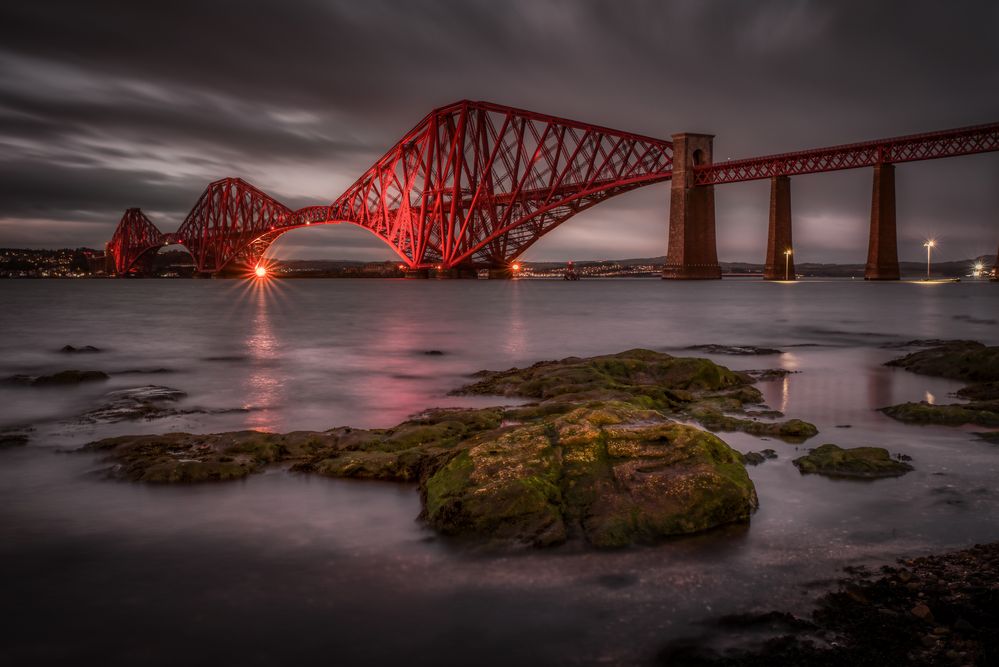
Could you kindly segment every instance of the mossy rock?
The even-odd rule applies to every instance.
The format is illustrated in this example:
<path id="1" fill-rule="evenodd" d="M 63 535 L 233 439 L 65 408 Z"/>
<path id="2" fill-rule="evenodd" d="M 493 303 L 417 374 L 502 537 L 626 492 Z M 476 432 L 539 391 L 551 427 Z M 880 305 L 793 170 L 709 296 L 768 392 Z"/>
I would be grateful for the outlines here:
<path id="1" fill-rule="evenodd" d="M 929 424 L 955 426 L 970 424 L 981 426 L 999 426 L 999 401 L 984 401 L 964 404 L 954 404 L 938 405 L 925 402 L 911 402 L 882 408 L 881 412 L 899 421 L 912 424 Z"/>
<path id="2" fill-rule="evenodd" d="M 915 373 L 980 383 L 987 382 L 999 382 L 999 346 L 989 347 L 975 341 L 954 341 L 916 352 L 888 362 L 888 366 L 900 367 Z"/>
<path id="3" fill-rule="evenodd" d="M 875 447 L 861 447 L 844 449 L 834 444 L 825 444 L 813 450 L 807 455 L 793 460 L 793 464 L 804 474 L 816 474 L 838 478 L 847 478 L 870 479 L 901 476 L 914 469 L 906 462 L 892 459 L 887 449 Z"/>
<path id="4" fill-rule="evenodd" d="M 790 442 L 800 443 L 818 434 L 818 430 L 813 424 L 797 419 L 792 419 L 781 422 L 760 421 L 755 419 L 747 419 L 727 415 L 711 407 L 706 407 L 702 404 L 697 404 L 689 413 L 690 417 L 711 431 L 731 432 L 736 431 L 742 432 L 759 437 L 775 437 Z"/>
<path id="5" fill-rule="evenodd" d="M 454 392 L 458 394 L 485 394 L 531 398 L 543 401 L 555 400 L 579 402 L 590 400 L 635 400 L 645 407 L 674 408 L 695 398 L 690 392 L 716 391 L 748 385 L 753 379 L 705 359 L 677 357 L 648 350 L 636 349 L 617 354 L 585 358 L 571 357 L 557 361 L 540 362 L 527 368 L 496 372 L 484 371 L 475 374 L 481 379 Z"/>
<path id="6" fill-rule="evenodd" d="M 999 381 L 991 381 L 972 384 L 961 389 L 956 392 L 957 396 L 972 401 L 999 401 Z"/>
<path id="7" fill-rule="evenodd" d="M 772 449 L 764 449 L 759 452 L 750 451 L 742 455 L 742 459 L 745 464 L 755 466 L 764 463 L 765 461 L 778 458 L 777 453 Z"/>
<path id="8" fill-rule="evenodd" d="M 706 530 L 730 522 L 746 520 L 757 505 L 756 493 L 738 454 L 717 437 L 695 428 L 670 422 L 657 413 L 618 401 L 594 407 L 583 407 L 545 421 L 514 428 L 462 452 L 425 481 L 423 489 L 426 521 L 440 532 L 502 542 L 548 546 L 577 534 L 596 547 L 617 547 Z"/>

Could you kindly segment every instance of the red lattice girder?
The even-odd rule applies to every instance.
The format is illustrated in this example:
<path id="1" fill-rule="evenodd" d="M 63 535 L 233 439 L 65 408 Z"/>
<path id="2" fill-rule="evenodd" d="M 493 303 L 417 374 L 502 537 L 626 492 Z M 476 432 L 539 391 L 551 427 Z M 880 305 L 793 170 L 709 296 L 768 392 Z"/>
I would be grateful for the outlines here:
<path id="1" fill-rule="evenodd" d="M 165 237 L 142 212 L 139 208 L 130 208 L 124 213 L 114 234 L 106 246 L 106 255 L 113 260 L 113 272 L 120 275 L 143 270 L 147 267 L 138 265 L 141 258 L 154 248 L 158 250 L 165 243 Z"/>
<path id="2" fill-rule="evenodd" d="M 999 150 L 999 123 L 976 126 L 810 150 L 717 163 L 695 169 L 695 183 L 699 185 L 711 185 L 761 179 L 782 175 L 787 176 L 872 166 L 879 163 L 897 163 L 990 152 Z"/>
<path id="3" fill-rule="evenodd" d="M 127 211 L 107 248 L 117 275 L 143 270 L 153 247 L 180 242 L 193 254 L 198 272 L 214 273 L 238 264 L 255 265 L 273 241 L 287 231 L 311 224 L 353 223 L 383 239 L 410 268 L 503 267 L 571 216 L 615 195 L 672 177 L 672 142 L 484 102 L 462 101 L 430 112 L 332 204 L 293 210 L 239 178 L 227 178 L 210 184 L 175 234 L 161 234 L 137 208 Z M 695 169 L 695 184 L 707 185 L 870 166 L 875 164 L 923 160 L 999 150 L 999 123 L 707 165 Z"/>

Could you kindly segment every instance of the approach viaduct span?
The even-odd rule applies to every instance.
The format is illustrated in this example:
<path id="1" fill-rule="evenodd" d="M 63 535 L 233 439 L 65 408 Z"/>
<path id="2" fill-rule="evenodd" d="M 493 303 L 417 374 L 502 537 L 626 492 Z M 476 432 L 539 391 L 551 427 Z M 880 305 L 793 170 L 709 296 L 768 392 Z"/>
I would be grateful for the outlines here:
<path id="1" fill-rule="evenodd" d="M 869 252 L 865 278 L 876 280 L 898 279 L 894 181 L 895 163 L 999 151 L 999 123 L 720 163 L 712 162 L 713 135 L 677 133 L 668 141 L 484 102 L 462 101 L 429 113 L 332 204 L 293 210 L 240 179 L 228 178 L 211 183 L 175 233 L 161 233 L 138 208 L 127 210 L 106 249 L 111 271 L 118 275 L 148 273 L 156 253 L 165 245 L 181 244 L 193 255 L 198 273 L 213 274 L 240 267 L 254 268 L 275 238 L 291 230 L 315 224 L 353 223 L 374 233 L 397 253 L 411 276 L 472 277 L 478 269 L 490 269 L 491 276 L 509 275 L 509 265 L 538 239 L 574 215 L 613 196 L 646 185 L 671 179 L 668 248 L 664 279 L 720 279 L 715 240 L 714 185 L 770 178 L 771 198 L 765 277 L 776 280 L 795 273 L 786 252 L 791 249 L 790 176 L 872 166 L 874 170 Z"/>

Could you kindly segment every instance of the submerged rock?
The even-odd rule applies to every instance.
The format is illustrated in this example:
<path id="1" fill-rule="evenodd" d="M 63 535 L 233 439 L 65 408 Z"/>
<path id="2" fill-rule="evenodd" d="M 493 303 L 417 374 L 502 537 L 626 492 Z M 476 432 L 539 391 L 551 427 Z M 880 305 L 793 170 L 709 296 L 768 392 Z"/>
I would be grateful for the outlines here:
<path id="1" fill-rule="evenodd" d="M 722 354 L 742 356 L 759 355 L 768 355 L 783 354 L 782 350 L 771 348 L 752 346 L 736 346 L 712 344 L 703 344 L 686 347 L 685 349 L 717 354 Z"/>
<path id="2" fill-rule="evenodd" d="M 690 411 L 691 416 L 709 430 L 727 432 L 738 431 L 760 437 L 775 437 L 789 442 L 800 443 L 818 434 L 818 430 L 813 424 L 797 419 L 792 419 L 782 422 L 771 422 L 754 419 L 746 419 L 725 415 L 720 411 L 709 408 L 696 407 Z"/>
<path id="3" fill-rule="evenodd" d="M 974 341 L 951 341 L 887 362 L 885 365 L 899 367 L 917 373 L 974 382 L 956 393 L 971 402 L 963 404 L 930 404 L 926 402 L 913 402 L 881 408 L 882 412 L 899 421 L 915 424 L 933 424 L 955 426 L 970 424 L 982 426 L 999 426 L 999 346 L 989 347 Z"/>
<path id="4" fill-rule="evenodd" d="M 793 464 L 804 474 L 817 474 L 833 477 L 870 479 L 901 476 L 913 470 L 912 466 L 902 461 L 892 459 L 888 451 L 884 448 L 872 447 L 860 447 L 844 449 L 834 444 L 825 444 L 813 450 L 807 455 L 793 460 Z"/>
<path id="5" fill-rule="evenodd" d="M 91 345 L 87 345 L 80 347 L 75 347 L 67 344 L 59 350 L 64 353 L 96 353 L 102 351 L 96 347 Z"/>
<path id="6" fill-rule="evenodd" d="M 957 396 L 972 401 L 999 401 L 999 381 L 990 381 L 973 384 L 964 387 L 956 392 Z"/>
<path id="7" fill-rule="evenodd" d="M 742 372 L 759 381 L 767 381 L 781 379 L 789 375 L 801 372 L 782 368 L 772 368 L 770 369 L 754 369 L 742 371 Z"/>
<path id="8" fill-rule="evenodd" d="M 981 343 L 973 341 L 952 341 L 907 355 L 890 361 L 884 365 L 895 367 L 900 367 L 915 373 L 974 382 L 992 382 L 999 381 L 999 346 L 988 347 Z"/>
<path id="9" fill-rule="evenodd" d="M 106 373 L 99 371 L 66 370 L 51 375 L 39 376 L 17 375 L 7 378 L 8 383 L 32 386 L 51 386 L 70 385 L 107 380 L 110 376 Z"/>
<path id="10" fill-rule="evenodd" d="M 917 403 L 912 402 L 881 408 L 881 412 L 899 421 L 912 424 L 930 424 L 956 426 L 971 424 L 982 426 L 999 426 L 999 401 L 973 402 L 965 404 L 950 404 L 942 405 L 930 404 L 924 401 Z"/>
<path id="11" fill-rule="evenodd" d="M 742 455 L 743 462 L 746 464 L 755 466 L 764 463 L 765 461 L 778 458 L 776 451 L 772 449 L 764 449 L 759 452 L 750 451 Z"/>
<path id="12" fill-rule="evenodd" d="M 216 409 L 190 408 L 178 408 L 173 405 L 188 395 L 184 391 L 164 386 L 149 385 L 140 387 L 118 390 L 105 394 L 102 405 L 79 416 L 77 420 L 83 423 L 113 423 L 125 421 L 148 420 L 187 414 L 219 414 L 233 412 L 248 412 L 247 408 Z"/>

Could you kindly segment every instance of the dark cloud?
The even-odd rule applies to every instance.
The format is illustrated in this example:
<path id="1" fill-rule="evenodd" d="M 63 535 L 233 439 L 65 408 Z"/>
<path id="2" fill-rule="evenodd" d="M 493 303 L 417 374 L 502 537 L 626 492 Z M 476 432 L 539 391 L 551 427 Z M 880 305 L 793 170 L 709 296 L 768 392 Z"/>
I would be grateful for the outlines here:
<path id="1" fill-rule="evenodd" d="M 293 206 L 332 200 L 429 109 L 462 98 L 485 99 L 662 137 L 681 130 L 716 133 L 716 160 L 999 120 L 999 7 L 991 3 L 771 1 L 767 2 L 525 1 L 204 2 L 36 2 L 4 3 L 0 13 L 0 244 L 101 245 L 127 206 L 143 206 L 168 230 L 182 218 L 209 180 L 240 175 Z M 941 257 L 993 251 L 999 232 L 999 155 L 900 166 L 898 173 L 901 254 L 919 256 L 918 238 L 934 232 L 946 238 Z M 611 200 L 571 220 L 530 249 L 529 259 L 663 254 L 668 187 L 660 184 Z M 860 171 L 795 178 L 793 205 L 799 256 L 821 260 L 864 260 L 871 174 Z M 760 260 L 766 222 L 767 184 L 754 183 L 718 188 L 719 248 L 723 259 Z M 387 256 L 377 240 L 337 230 L 304 243 L 298 231 L 279 247 L 293 254 Z"/>

